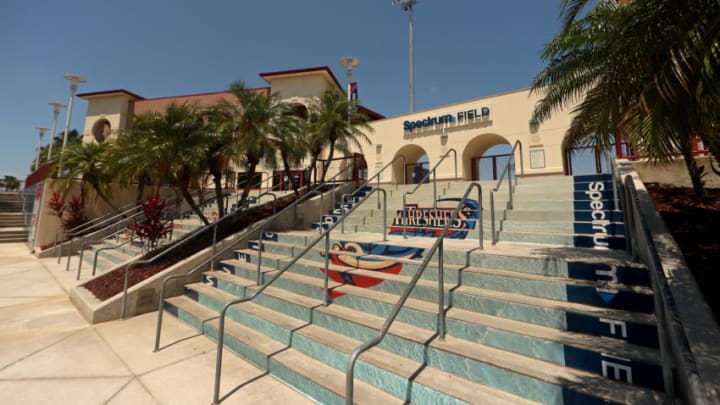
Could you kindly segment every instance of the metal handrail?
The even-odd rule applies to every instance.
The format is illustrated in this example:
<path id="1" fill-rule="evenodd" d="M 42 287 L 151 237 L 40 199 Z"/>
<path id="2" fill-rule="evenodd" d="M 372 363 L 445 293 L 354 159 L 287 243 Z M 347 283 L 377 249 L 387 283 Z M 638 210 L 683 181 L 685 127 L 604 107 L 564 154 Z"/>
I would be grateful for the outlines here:
<path id="1" fill-rule="evenodd" d="M 92 244 L 100 243 L 109 238 L 116 236 L 121 233 L 125 231 L 125 229 L 121 229 L 107 236 L 100 239 L 90 240 L 83 241 L 80 248 L 78 268 L 76 280 L 79 280 L 81 272 L 81 269 L 83 261 L 84 251 L 86 247 Z"/>
<path id="2" fill-rule="evenodd" d="M 214 236 L 216 236 L 217 227 L 221 222 L 226 221 L 230 218 L 232 218 L 232 215 L 227 215 L 208 225 L 199 227 L 187 234 L 173 245 L 159 254 L 147 260 L 139 260 L 128 264 L 125 268 L 124 276 L 123 293 L 121 307 L 121 318 L 125 319 L 127 296 L 127 291 L 129 287 L 129 274 L 131 269 L 140 265 L 144 265 L 153 263 L 158 259 L 183 246 L 191 240 L 197 235 L 205 231 L 210 227 L 214 227 Z"/>
<path id="3" fill-rule="evenodd" d="M 219 393 L 222 358 L 226 311 L 233 305 L 250 301 L 260 295 L 261 293 L 290 268 L 302 257 L 314 247 L 320 240 L 325 239 L 326 250 L 329 249 L 329 235 L 341 222 L 337 222 L 330 225 L 328 229 L 311 242 L 307 244 L 303 251 L 293 257 L 283 268 L 279 270 L 265 283 L 260 286 L 251 296 L 242 298 L 233 299 L 225 304 L 219 314 L 218 336 L 217 340 L 218 344 L 216 363 L 216 367 L 215 382 L 213 394 L 213 404 L 219 404 Z M 328 261 L 328 255 L 326 255 L 325 288 L 324 292 L 326 304 L 328 299 L 327 281 L 328 273 L 327 263 Z M 368 197 L 375 192 L 386 192 L 382 189 L 374 189 L 366 196 Z M 358 208 L 359 204 L 351 208 L 348 212 L 348 215 Z"/>
<path id="4" fill-rule="evenodd" d="M 112 211 L 105 214 L 99 217 L 79 225 L 66 231 L 62 229 L 56 232 L 54 244 L 53 248 L 55 253 L 59 234 L 64 232 L 68 233 L 77 233 L 82 231 L 86 228 L 88 228 L 95 225 L 95 223 L 102 222 L 110 218 L 118 217 L 116 216 L 120 215 L 127 214 L 133 210 L 138 208 L 135 202 L 131 202 L 117 209 L 121 212 L 116 212 Z"/>
<path id="5" fill-rule="evenodd" d="M 53 247 L 53 249 L 58 259 L 59 264 L 63 255 L 63 241 L 60 245 L 60 251 L 57 253 L 57 247 L 60 235 L 64 234 L 64 237 L 72 236 L 71 241 L 82 232 L 87 232 L 91 230 L 101 230 L 108 226 L 108 224 L 117 224 L 117 219 L 122 217 L 123 218 L 129 219 L 140 213 L 140 207 L 136 205 L 135 207 L 120 213 L 116 213 L 112 216 L 96 223 L 91 226 L 77 230 L 79 227 L 72 228 L 72 230 L 65 231 L 61 229 L 56 232 Z M 129 214 L 135 210 L 139 211 L 132 214 Z M 72 251 L 72 242 L 69 250 Z M 128 215 L 132 215 L 129 218 Z"/>
<path id="6" fill-rule="evenodd" d="M 433 174 L 433 208 L 437 208 L 437 185 L 436 170 L 439 165 L 448 157 L 450 152 L 454 152 L 455 164 L 455 177 L 457 180 L 457 152 L 454 148 L 450 148 L 440 159 L 417 184 L 412 190 L 404 193 L 403 196 L 403 237 L 407 240 L 407 221 L 408 213 L 406 205 L 408 195 L 413 194 L 428 180 L 431 173 Z"/>
<path id="7" fill-rule="evenodd" d="M 292 207 L 294 210 L 299 203 L 304 201 L 309 198 L 310 195 L 321 195 L 320 202 L 320 228 L 322 228 L 322 194 L 319 190 L 338 176 L 348 170 L 348 168 L 340 171 L 324 183 L 319 184 L 296 201 L 290 206 L 285 209 Z M 260 264 L 262 256 L 263 246 L 264 241 L 263 237 L 265 229 L 273 223 L 277 217 L 273 217 L 260 227 L 258 246 L 258 256 L 257 279 L 256 284 L 261 285 L 261 268 Z M 333 193 L 333 201 L 334 199 L 334 191 Z"/>
<path id="8" fill-rule="evenodd" d="M 113 225 L 117 225 L 120 223 L 126 223 L 142 213 L 139 205 L 135 205 L 135 208 L 128 209 L 124 212 L 115 215 L 96 224 L 88 228 L 95 228 L 93 233 L 97 233 L 111 226 L 105 223 L 109 223 Z M 66 270 L 69 269 L 69 261 L 72 254 L 72 247 L 75 237 L 79 235 L 76 231 L 75 233 L 66 233 L 65 237 L 72 235 L 74 237 L 70 239 L 68 258 L 68 264 Z M 65 232 L 64 230 L 59 230 L 56 234 L 53 249 L 56 251 L 59 234 Z M 166 200 L 170 204 L 176 204 L 179 198 L 174 195 Z M 59 264 L 63 255 L 63 247 L 61 243 L 58 259 Z M 128 217 L 127 214 L 136 209 L 139 211 Z M 125 219 L 118 223 L 116 221 L 119 217 L 123 217 Z M 82 231 L 86 236 L 89 229 L 83 229 Z M 198 191 L 194 194 L 200 195 L 202 191 Z M 134 202 L 130 204 L 138 204 Z M 101 224 L 105 224 L 102 226 L 98 226 Z"/>
<path id="9" fill-rule="evenodd" d="M 675 397 L 675 385 L 673 379 L 673 360 L 682 371 L 674 374 L 679 378 L 685 376 L 687 402 L 693 404 L 709 404 L 710 400 L 703 392 L 702 384 L 695 359 L 683 327 L 681 318 L 679 314 L 652 235 L 648 227 L 646 218 L 640 207 L 639 196 L 631 174 L 624 178 L 622 203 L 624 204 L 623 211 L 628 224 L 626 228 L 639 229 L 647 244 L 640 245 L 645 247 L 650 272 L 655 304 L 655 314 L 658 326 L 658 332 L 665 390 L 671 398 Z M 634 246 L 635 251 L 640 246 Z"/>
<path id="10" fill-rule="evenodd" d="M 98 257 L 100 252 L 108 250 L 112 250 L 117 249 L 126 245 L 132 242 L 134 238 L 135 237 L 131 237 L 131 238 L 123 242 L 118 245 L 110 247 L 105 247 L 97 249 L 94 254 L 93 263 L 92 276 L 95 276 L 97 267 L 97 263 Z M 80 269 L 79 267 L 78 272 L 78 278 L 79 280 Z"/>
<path id="11" fill-rule="evenodd" d="M 520 167 L 521 169 L 520 176 L 524 176 L 524 168 L 522 152 L 522 143 L 518 139 L 514 145 L 510 154 L 510 156 L 495 187 L 490 191 L 491 217 L 491 239 L 493 246 L 497 243 L 499 239 L 495 229 L 495 193 L 499 190 L 506 175 L 508 180 L 508 189 L 509 197 L 506 209 L 513 209 L 513 196 L 514 188 L 512 184 L 512 175 L 510 172 L 510 167 L 512 166 L 515 172 L 515 184 L 516 186 L 518 177 L 515 165 L 515 153 L 518 148 L 520 149 Z"/>
<path id="12" fill-rule="evenodd" d="M 379 344 L 387 334 L 391 326 L 427 267 L 435 252 L 439 249 L 438 258 L 438 323 L 437 328 L 438 336 L 442 341 L 445 337 L 444 270 L 444 238 L 452 223 L 457 219 L 461 208 L 466 201 L 473 188 L 478 188 L 478 196 L 479 208 L 477 224 L 479 231 L 479 249 L 483 250 L 482 193 L 482 186 L 478 183 L 470 183 L 461 199 L 452 214 L 446 222 L 440 235 L 430 249 L 425 254 L 425 258 L 418 269 L 383 325 L 379 334 L 374 338 L 363 343 L 354 350 L 349 358 L 346 373 L 346 405 L 352 405 L 354 393 L 354 367 L 357 360 L 362 353 Z"/>

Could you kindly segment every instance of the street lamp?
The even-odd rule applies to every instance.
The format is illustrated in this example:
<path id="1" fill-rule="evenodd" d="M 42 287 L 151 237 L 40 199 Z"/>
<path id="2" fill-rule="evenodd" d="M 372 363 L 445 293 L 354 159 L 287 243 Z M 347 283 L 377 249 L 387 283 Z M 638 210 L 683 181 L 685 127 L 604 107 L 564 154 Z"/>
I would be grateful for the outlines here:
<path id="1" fill-rule="evenodd" d="M 51 130 L 49 147 L 48 151 L 47 160 L 50 161 L 52 157 L 52 152 L 56 130 L 57 120 L 59 113 L 61 109 L 66 107 L 66 105 L 58 102 L 49 102 L 48 104 L 53 107 L 53 121 Z"/>
<path id="2" fill-rule="evenodd" d="M 74 96 L 77 90 L 78 84 L 86 82 L 86 80 L 80 76 L 69 74 L 65 74 L 64 78 L 70 81 L 70 96 L 68 104 L 68 108 L 66 117 L 66 121 L 64 131 L 63 141 L 58 168 L 58 177 L 60 177 L 62 172 L 63 157 L 67 142 L 68 135 L 71 118 Z"/>
<path id="3" fill-rule="evenodd" d="M 49 128 L 37 126 L 35 128 L 39 130 L 39 143 L 37 151 L 37 155 L 34 170 L 37 171 L 39 167 L 40 157 L 44 134 L 47 129 Z"/>
<path id="4" fill-rule="evenodd" d="M 352 72 L 353 68 L 357 67 L 360 63 L 358 58 L 350 56 L 346 57 L 340 58 L 340 65 L 346 68 L 347 75 L 348 89 L 348 99 L 352 98 L 351 97 L 351 91 L 352 76 Z"/>
<path id="5" fill-rule="evenodd" d="M 409 15 L 409 84 L 410 112 L 414 112 L 415 108 L 414 81 L 414 42 L 413 35 L 414 27 L 413 8 L 417 1 L 415 0 L 393 0 L 392 5 L 399 5 L 404 11 L 408 11 Z"/>

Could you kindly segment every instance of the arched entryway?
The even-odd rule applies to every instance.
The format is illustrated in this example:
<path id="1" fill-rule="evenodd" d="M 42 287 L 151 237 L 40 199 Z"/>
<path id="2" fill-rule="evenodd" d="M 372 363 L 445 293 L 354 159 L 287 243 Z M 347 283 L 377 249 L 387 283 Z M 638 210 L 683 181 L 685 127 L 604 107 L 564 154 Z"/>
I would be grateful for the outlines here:
<path id="1" fill-rule="evenodd" d="M 422 179 L 429 169 L 429 164 L 426 151 L 422 148 L 416 145 L 405 145 L 395 154 L 394 158 L 397 158 L 393 164 L 392 169 L 394 182 L 402 184 L 414 184 L 418 182 Z M 406 159 L 396 157 L 402 156 Z"/>
<path id="2" fill-rule="evenodd" d="M 505 138 L 496 134 L 484 134 L 476 137 L 471 140 L 464 149 L 462 157 L 464 177 L 474 181 L 481 180 L 494 180 L 498 178 L 510 158 L 512 149 L 509 141 Z"/>
<path id="3" fill-rule="evenodd" d="M 614 142 L 610 144 L 606 150 L 599 148 L 594 144 L 578 146 L 572 146 L 567 138 L 563 142 L 563 170 L 566 175 L 582 175 L 606 173 L 612 172 L 608 163 L 607 156 L 615 158 L 619 152 L 624 156 L 633 155 L 632 150 L 626 143 L 621 141 L 620 148 L 616 147 Z"/>

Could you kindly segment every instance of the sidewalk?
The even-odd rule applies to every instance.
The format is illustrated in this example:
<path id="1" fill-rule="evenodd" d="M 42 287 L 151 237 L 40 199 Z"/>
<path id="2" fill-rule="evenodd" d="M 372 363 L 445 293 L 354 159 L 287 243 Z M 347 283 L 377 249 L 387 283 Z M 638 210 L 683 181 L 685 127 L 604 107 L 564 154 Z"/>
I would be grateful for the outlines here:
<path id="1" fill-rule="evenodd" d="M 91 325 L 86 322 L 68 299 L 67 290 L 72 287 L 76 269 L 65 273 L 65 262 L 57 264 L 56 259 L 36 259 L 22 243 L 0 244 L 0 404 L 113 404 L 211 404 L 217 344 L 170 316 L 165 316 L 161 350 L 152 354 L 157 313 L 150 313 L 127 320 Z M 226 352 L 224 356 L 221 395 L 236 390 L 222 404 L 313 404 L 309 400 L 232 353 Z"/>

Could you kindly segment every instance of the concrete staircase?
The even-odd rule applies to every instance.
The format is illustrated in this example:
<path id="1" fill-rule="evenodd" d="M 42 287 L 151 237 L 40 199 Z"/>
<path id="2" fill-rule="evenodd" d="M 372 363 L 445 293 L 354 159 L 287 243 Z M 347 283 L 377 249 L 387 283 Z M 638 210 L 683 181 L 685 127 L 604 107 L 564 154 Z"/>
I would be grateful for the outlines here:
<path id="1" fill-rule="evenodd" d="M 23 204 L 22 195 L 17 192 L 0 192 L 0 243 L 21 242 L 27 242 L 28 232 L 25 223 L 25 215 L 23 211 Z"/>
<path id="2" fill-rule="evenodd" d="M 438 338 L 438 257 L 434 257 L 383 342 L 361 356 L 355 368 L 355 404 L 392 404 L 539 403 L 554 404 L 655 403 L 665 401 L 651 289 L 646 268 L 623 252 L 622 215 L 612 204 L 612 184 L 603 176 L 526 178 L 517 186 L 513 209 L 506 212 L 501 190 L 496 196 L 500 243 L 490 245 L 488 202 L 483 201 L 486 250 L 477 250 L 477 205 L 468 201 L 463 212 L 465 219 L 456 225 L 445 240 L 443 256 L 447 337 Z M 417 204 L 411 235 L 407 240 L 397 228 L 402 220 L 402 186 L 392 194 L 388 206 L 395 210 L 387 242 L 383 240 L 375 195 L 366 200 L 361 196 L 350 204 L 360 204 L 346 220 L 346 232 L 332 231 L 328 270 L 323 243 L 318 243 L 252 302 L 232 306 L 226 319 L 225 346 L 322 404 L 342 404 L 345 400 L 345 371 L 350 353 L 359 345 L 377 335 L 438 234 L 446 211 L 458 201 L 442 201 L 433 209 L 431 185 L 425 185 L 407 203 Z M 231 299 L 251 295 L 256 289 L 260 242 L 256 240 L 204 276 L 204 282 L 186 285 L 185 295 L 167 299 L 164 308 L 214 340 L 218 338 L 218 311 Z M 338 205 L 311 228 L 263 235 L 260 269 L 264 283 L 310 243 L 318 242 L 319 228 L 327 228 L 347 206 Z M 462 196 L 468 183 L 452 183 L 442 188 L 440 200 Z M 330 305 L 324 305 L 323 279 L 326 271 L 330 280 Z M 483 200 L 488 199 L 490 187 L 483 185 Z"/>

